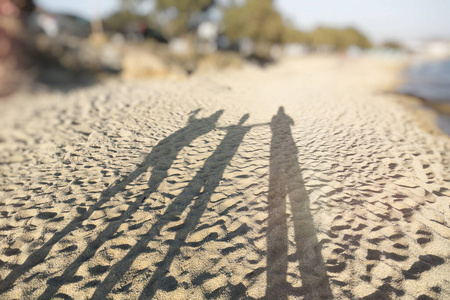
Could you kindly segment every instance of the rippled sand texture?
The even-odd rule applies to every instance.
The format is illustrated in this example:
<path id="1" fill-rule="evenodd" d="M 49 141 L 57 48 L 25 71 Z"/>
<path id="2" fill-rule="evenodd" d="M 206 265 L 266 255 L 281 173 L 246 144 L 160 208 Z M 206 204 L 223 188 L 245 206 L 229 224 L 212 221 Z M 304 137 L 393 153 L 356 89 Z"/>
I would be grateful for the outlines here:
<path id="1" fill-rule="evenodd" d="M 19 96 L 0 105 L 0 298 L 5 299 L 204 299 L 264 298 L 269 299 L 450 299 L 450 231 L 449 227 L 450 173 L 450 140 L 447 136 L 425 132 L 393 97 L 379 92 L 395 80 L 396 66 L 393 62 L 367 60 L 342 62 L 334 58 L 310 58 L 281 64 L 264 70 L 248 67 L 242 70 L 193 77 L 185 81 L 159 80 L 147 82 L 112 82 L 63 94 L 53 93 Z"/>

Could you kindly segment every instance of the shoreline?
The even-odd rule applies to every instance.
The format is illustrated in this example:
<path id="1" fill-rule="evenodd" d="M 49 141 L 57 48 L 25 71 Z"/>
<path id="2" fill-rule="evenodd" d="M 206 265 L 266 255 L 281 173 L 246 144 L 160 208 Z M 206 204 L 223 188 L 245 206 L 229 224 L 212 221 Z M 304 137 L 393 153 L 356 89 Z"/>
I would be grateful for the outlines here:
<path id="1" fill-rule="evenodd" d="M 447 136 L 450 136 L 450 102 L 442 102 L 432 101 L 420 96 L 409 93 L 400 92 L 402 86 L 408 83 L 407 79 L 404 74 L 415 62 L 409 61 L 402 69 L 399 73 L 399 82 L 389 91 L 400 96 L 398 101 L 407 107 L 416 116 L 418 124 L 427 131 L 434 133 L 441 133 Z M 421 61 L 426 63 L 447 61 L 448 58 L 433 59 L 431 58 L 427 59 L 421 58 Z"/>
<path id="2" fill-rule="evenodd" d="M 450 136 L 450 104 L 443 104 L 435 103 L 419 97 L 413 95 L 401 94 L 397 93 L 398 97 L 398 102 L 405 106 L 405 108 L 411 111 L 412 115 L 414 115 L 418 125 L 428 132 L 435 134 L 442 135 L 448 137 Z M 445 120 L 444 122 L 440 122 L 440 120 Z"/>
<path id="3" fill-rule="evenodd" d="M 383 90 L 386 95 L 391 95 L 393 100 L 401 105 L 410 112 L 413 117 L 414 122 L 420 127 L 427 132 L 436 135 L 446 137 L 450 137 L 450 103 L 442 103 L 430 101 L 424 98 L 411 94 L 398 92 L 407 81 L 403 74 L 413 63 L 409 58 L 407 62 L 399 62 L 396 67 L 396 76 Z M 447 118 L 447 122 L 440 124 L 444 126 L 444 129 L 439 123 L 440 118 Z M 428 61 L 436 61 L 431 59 Z"/>

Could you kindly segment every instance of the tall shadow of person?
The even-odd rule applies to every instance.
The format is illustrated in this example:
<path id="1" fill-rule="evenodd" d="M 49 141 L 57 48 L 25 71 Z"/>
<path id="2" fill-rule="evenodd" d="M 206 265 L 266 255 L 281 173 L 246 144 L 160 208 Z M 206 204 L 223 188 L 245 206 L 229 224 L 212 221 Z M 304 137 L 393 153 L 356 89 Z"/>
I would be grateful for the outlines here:
<path id="1" fill-rule="evenodd" d="M 298 160 L 298 150 L 292 137 L 291 128 L 294 123 L 291 117 L 285 114 L 284 108 L 280 107 L 277 114 L 272 118 L 271 125 L 272 136 L 270 154 L 269 190 L 268 197 L 267 278 L 266 299 L 287 299 L 289 294 L 302 295 L 307 299 L 333 299 L 324 263 L 322 258 L 320 245 L 317 239 L 313 220 L 309 206 L 309 199 L 304 184 Z M 287 281 L 288 261 L 294 259 L 299 262 L 302 286 L 298 289 L 292 287 Z M 295 238 L 296 250 L 294 257 L 288 257 L 288 241 L 287 206 L 288 198 L 291 207 Z"/>
<path id="2" fill-rule="evenodd" d="M 206 118 L 199 119 L 195 117 L 200 110 L 199 109 L 191 113 L 189 117 L 187 126 L 175 132 L 158 143 L 146 157 L 136 170 L 118 180 L 101 193 L 100 199 L 87 210 L 79 210 L 80 215 L 74 219 L 61 230 L 55 233 L 42 247 L 35 251 L 28 257 L 24 263 L 16 267 L 0 284 L 0 292 L 4 291 L 10 288 L 18 278 L 38 264 L 43 262 L 54 245 L 71 232 L 79 227 L 83 221 L 87 220 L 95 211 L 99 209 L 118 193 L 124 191 L 126 187 L 153 166 L 152 174 L 148 183 L 148 189 L 130 205 L 126 211 L 121 215 L 119 219 L 111 222 L 104 231 L 99 234 L 64 272 L 62 276 L 49 280 L 49 285 L 40 298 L 43 299 L 49 299 L 66 281 L 71 279 L 82 263 L 94 255 L 100 246 L 116 232 L 122 223 L 134 213 L 142 203 L 143 200 L 156 190 L 167 175 L 167 171 L 170 167 L 181 149 L 189 145 L 192 141 L 200 136 L 205 134 L 214 129 L 219 118 L 223 114 L 223 109 Z"/>
<path id="3" fill-rule="evenodd" d="M 210 200 L 210 198 L 221 181 L 224 171 L 235 154 L 245 135 L 253 126 L 243 126 L 243 123 L 248 119 L 249 115 L 247 114 L 242 117 L 237 125 L 227 127 L 227 133 L 212 155 L 206 159 L 204 164 L 191 181 L 167 208 L 164 214 L 150 229 L 129 251 L 122 259 L 114 265 L 105 279 L 97 288 L 91 299 L 103 299 L 130 268 L 134 261 L 145 249 L 148 243 L 156 237 L 160 235 L 161 229 L 180 217 L 183 212 L 190 206 L 190 208 L 183 225 L 177 225 L 176 235 L 169 248 L 163 260 L 157 263 L 157 268 L 153 273 L 148 283 L 140 295 L 140 299 L 152 299 L 159 288 L 166 290 L 171 290 L 176 288 L 177 284 L 176 279 L 170 276 L 166 277 L 172 262 L 180 252 L 181 247 L 185 246 L 187 237 L 197 226 Z"/>

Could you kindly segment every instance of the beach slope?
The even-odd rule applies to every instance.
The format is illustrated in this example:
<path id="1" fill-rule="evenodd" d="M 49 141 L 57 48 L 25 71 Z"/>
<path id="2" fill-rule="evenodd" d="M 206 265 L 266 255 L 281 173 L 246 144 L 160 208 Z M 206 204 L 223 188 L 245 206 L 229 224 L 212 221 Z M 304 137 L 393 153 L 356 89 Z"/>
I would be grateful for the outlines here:
<path id="1" fill-rule="evenodd" d="M 248 66 L 240 70 L 195 75 L 185 80 L 156 79 L 151 81 L 107 82 L 78 90 L 17 95 L 0 103 L 0 299 L 243 299 L 446 299 L 450 298 L 450 213 L 450 139 L 437 130 L 426 130 L 394 95 L 382 92 L 398 81 L 399 63 L 365 58 L 343 61 L 335 57 L 312 57 L 287 61 L 264 69 Z"/>

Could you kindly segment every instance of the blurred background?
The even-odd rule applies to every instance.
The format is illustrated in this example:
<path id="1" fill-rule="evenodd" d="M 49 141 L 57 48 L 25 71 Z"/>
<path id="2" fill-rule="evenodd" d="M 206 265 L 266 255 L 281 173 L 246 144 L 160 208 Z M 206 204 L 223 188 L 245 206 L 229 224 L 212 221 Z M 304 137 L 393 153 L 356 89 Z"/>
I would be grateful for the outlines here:
<path id="1" fill-rule="evenodd" d="M 236 68 L 246 63 L 253 63 L 263 68 L 284 58 L 313 55 L 335 55 L 343 59 L 350 59 L 360 56 L 379 56 L 393 59 L 416 58 L 417 63 L 406 73 L 412 83 L 402 87 L 401 92 L 444 101 L 450 100 L 450 23 L 448 19 L 450 0 L 419 1 L 407 0 L 370 2 L 353 0 L 331 1 L 269 0 L 33 0 L 0 0 L 0 95 L 9 95 L 24 85 L 37 84 L 64 89 L 93 84 L 104 77 L 115 76 L 122 78 L 143 78 L 159 76 L 188 76 L 193 73 L 214 69 Z M 423 61 L 440 61 L 431 65 Z"/>

